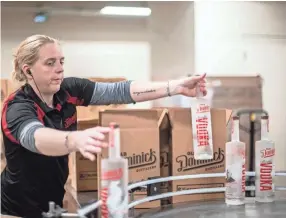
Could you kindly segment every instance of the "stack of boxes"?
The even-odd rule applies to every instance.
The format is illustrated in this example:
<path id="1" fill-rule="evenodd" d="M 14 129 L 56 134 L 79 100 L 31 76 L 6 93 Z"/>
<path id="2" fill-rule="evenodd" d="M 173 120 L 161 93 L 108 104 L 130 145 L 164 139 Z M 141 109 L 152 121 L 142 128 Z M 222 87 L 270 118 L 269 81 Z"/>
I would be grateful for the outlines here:
<path id="1" fill-rule="evenodd" d="M 130 183 L 134 183 L 158 177 L 176 176 L 183 175 L 207 173 L 223 173 L 225 170 L 225 145 L 227 137 L 227 132 L 226 127 L 231 115 L 232 110 L 222 109 L 211 109 L 214 146 L 214 159 L 210 161 L 198 161 L 193 158 L 192 121 L 191 110 L 186 108 L 152 108 L 154 109 L 136 110 L 107 110 L 100 112 L 100 125 L 107 126 L 111 122 L 115 122 L 119 124 L 121 129 L 121 148 L 122 156 L 128 159 L 129 167 L 129 179 Z M 224 178 L 211 178 L 207 179 L 190 179 L 163 183 L 161 192 L 172 192 L 189 189 L 193 189 L 209 187 L 224 187 Z M 224 193 L 216 193 L 214 194 L 201 194 L 178 196 L 168 199 L 173 203 L 179 203 L 189 201 L 208 200 L 213 199 L 224 198 Z M 161 207 L 161 201 L 157 200 L 141 204 L 135 207 L 144 209 Z M 142 199 L 147 197 L 147 190 L 142 190 L 134 192 L 134 200 Z M 100 173 L 100 162 L 101 158 L 107 158 L 108 153 L 106 148 L 98 158 L 98 176 Z M 98 180 L 100 183 L 100 177 L 99 175 Z"/>
<path id="2" fill-rule="evenodd" d="M 7 79 L 1 79 L 1 104 L 0 102 L 1 112 L 2 110 L 4 101 L 8 96 L 9 94 L 13 92 L 13 87 L 11 81 Z M 2 134 L 0 134 L 1 146 L 1 173 L 4 168 L 5 168 L 6 162 L 5 156 L 4 153 L 4 148 L 3 143 Z"/>

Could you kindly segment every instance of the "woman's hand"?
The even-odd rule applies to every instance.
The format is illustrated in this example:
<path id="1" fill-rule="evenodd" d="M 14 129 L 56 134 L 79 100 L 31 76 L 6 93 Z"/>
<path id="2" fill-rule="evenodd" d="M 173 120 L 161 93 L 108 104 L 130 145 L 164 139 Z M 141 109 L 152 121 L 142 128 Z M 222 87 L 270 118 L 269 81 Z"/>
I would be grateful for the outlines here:
<path id="1" fill-rule="evenodd" d="M 67 144 L 68 147 L 73 150 L 78 151 L 86 158 L 92 161 L 96 160 L 95 159 L 95 154 L 101 152 L 103 147 L 104 148 L 108 146 L 108 145 L 106 141 L 106 133 L 109 133 L 110 129 L 110 128 L 106 127 L 102 127 L 98 126 L 98 127 L 91 128 L 84 130 L 80 131 L 76 131 L 69 134 Z"/>
<path id="2" fill-rule="evenodd" d="M 175 94 L 175 95 L 179 94 L 190 97 L 196 97 L 197 95 L 197 90 L 196 88 L 198 84 L 200 91 L 204 97 L 205 96 L 207 95 L 206 82 L 206 73 L 204 73 L 204 74 L 196 76 L 187 77 L 182 79 L 174 80 L 170 81 L 170 88 L 171 94 Z"/>

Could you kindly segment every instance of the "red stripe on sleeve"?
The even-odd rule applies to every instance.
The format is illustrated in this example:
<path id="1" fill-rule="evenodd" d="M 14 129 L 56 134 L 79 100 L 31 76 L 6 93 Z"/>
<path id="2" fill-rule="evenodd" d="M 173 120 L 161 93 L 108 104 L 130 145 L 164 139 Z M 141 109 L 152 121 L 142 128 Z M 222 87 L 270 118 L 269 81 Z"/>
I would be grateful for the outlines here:
<path id="1" fill-rule="evenodd" d="M 67 102 L 72 104 L 75 105 L 79 106 L 83 105 L 84 101 L 84 99 L 80 99 L 76 97 L 72 97 L 68 92 L 66 92 L 68 97 L 67 98 Z"/>
<path id="2" fill-rule="evenodd" d="M 43 121 L 45 114 L 43 110 L 42 110 L 38 104 L 34 103 L 34 104 L 37 109 L 37 115 L 39 120 L 44 124 L 44 121 Z"/>
<path id="3" fill-rule="evenodd" d="M 7 112 L 8 106 L 8 102 L 13 100 L 16 94 L 16 92 L 12 94 L 5 100 L 2 112 L 2 125 L 3 131 L 6 136 L 11 142 L 19 144 L 19 143 L 15 138 L 10 131 L 8 127 L 7 118 Z"/>

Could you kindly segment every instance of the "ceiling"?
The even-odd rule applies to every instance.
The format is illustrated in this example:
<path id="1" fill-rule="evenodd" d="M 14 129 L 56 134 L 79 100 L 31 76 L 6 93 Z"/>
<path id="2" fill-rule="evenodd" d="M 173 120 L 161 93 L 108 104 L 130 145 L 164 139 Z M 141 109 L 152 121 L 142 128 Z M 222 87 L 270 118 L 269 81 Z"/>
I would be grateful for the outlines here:
<path id="1" fill-rule="evenodd" d="M 90 9 L 88 10 L 96 9 L 100 9 L 104 7 L 105 6 L 120 6 L 147 7 L 149 2 L 145 1 L 6 1 L 2 1 L 1 4 L 2 10 L 6 8 L 17 8 L 21 7 L 26 8 L 42 8 L 73 9 Z"/>

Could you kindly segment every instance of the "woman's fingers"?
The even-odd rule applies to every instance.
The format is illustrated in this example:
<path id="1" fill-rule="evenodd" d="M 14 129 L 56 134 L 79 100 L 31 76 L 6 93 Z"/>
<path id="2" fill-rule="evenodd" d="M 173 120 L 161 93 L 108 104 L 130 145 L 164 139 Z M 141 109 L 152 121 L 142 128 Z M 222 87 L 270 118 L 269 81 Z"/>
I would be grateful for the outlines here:
<path id="1" fill-rule="evenodd" d="M 95 159 L 95 155 L 87 151 L 84 150 L 86 149 L 79 149 L 80 153 L 84 156 L 83 157 L 92 161 L 96 160 Z"/>
<path id="2" fill-rule="evenodd" d="M 91 153 L 98 153 L 102 151 L 102 148 L 93 146 L 91 145 L 87 145 L 89 146 L 86 146 L 84 150 Z"/>
<path id="3" fill-rule="evenodd" d="M 102 149 L 101 147 L 97 147 L 92 145 L 88 145 L 83 148 L 79 149 L 80 153 L 86 158 L 92 161 L 96 160 L 95 159 L 95 154 L 100 153 L 101 153 Z"/>
<path id="4" fill-rule="evenodd" d="M 89 136 L 94 139 L 99 140 L 104 140 L 105 139 L 105 135 L 104 134 L 100 132 L 94 131 L 95 132 L 91 132 Z"/>
<path id="5" fill-rule="evenodd" d="M 88 144 L 86 145 L 90 145 L 98 147 L 107 147 L 107 143 L 99 140 L 97 140 L 93 138 L 90 137 L 88 138 L 86 143 Z"/>

